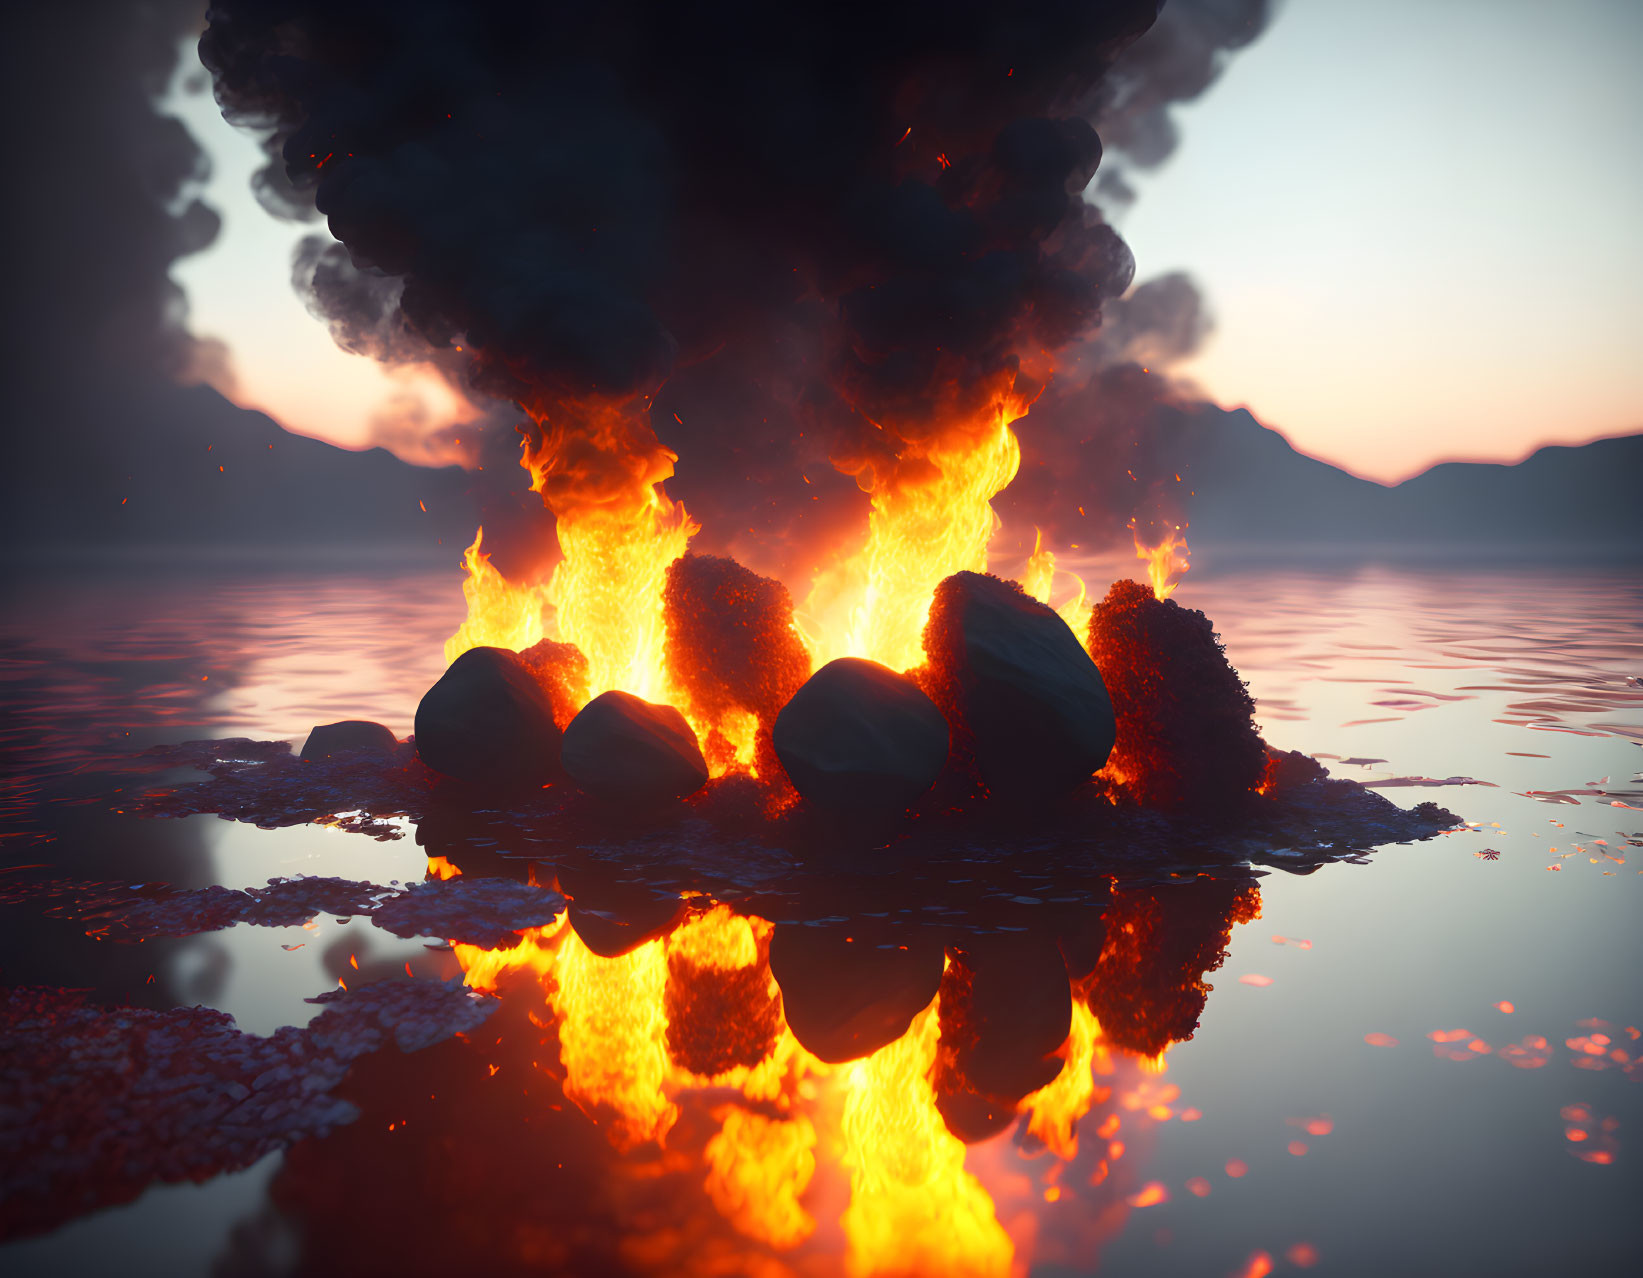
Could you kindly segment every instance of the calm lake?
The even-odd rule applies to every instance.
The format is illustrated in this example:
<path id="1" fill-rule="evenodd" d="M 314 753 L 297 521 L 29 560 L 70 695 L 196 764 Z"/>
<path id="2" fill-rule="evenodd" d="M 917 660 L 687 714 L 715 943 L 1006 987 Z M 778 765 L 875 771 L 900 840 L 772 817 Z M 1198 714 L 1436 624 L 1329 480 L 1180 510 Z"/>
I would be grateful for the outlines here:
<path id="1" fill-rule="evenodd" d="M 896 1041 L 854 1061 L 821 1061 L 794 1041 L 769 972 L 772 937 L 796 923 L 754 891 L 728 903 L 675 885 L 638 946 L 609 944 L 608 931 L 647 913 L 563 877 L 572 912 L 501 949 L 390 934 L 360 917 L 129 942 L 101 939 L 43 899 L 0 894 L 0 982 L 81 990 L 92 1008 L 219 1008 L 252 1036 L 311 1022 L 318 993 L 385 980 L 457 981 L 502 997 L 484 1025 L 411 1053 L 389 1045 L 359 1057 L 335 1088 L 352 1120 L 192 1184 L 123 1177 L 115 1148 L 92 1195 L 5 1217 L 4 1274 L 585 1273 L 756 1275 L 900 1274 L 1491 1275 L 1634 1271 L 1643 1239 L 1643 577 L 1572 564 L 1528 569 L 1278 568 L 1188 575 L 1175 599 L 1210 616 L 1256 699 L 1264 737 L 1409 806 L 1432 799 L 1468 828 L 1291 873 L 1267 864 L 1120 884 L 1097 900 L 1013 864 L 918 887 L 921 909 L 951 912 L 932 953 L 965 926 L 1016 963 L 1030 1004 L 1034 948 L 1099 930 L 1073 985 L 1072 1029 L 1044 1083 L 1004 1113 L 946 1085 L 957 1046 L 942 1031 L 961 994 L 944 992 Z M 496 874 L 551 887 L 557 872 L 492 828 L 481 841 L 390 818 L 362 827 L 137 816 L 127 798 L 179 778 L 126 767 L 147 746 L 207 738 L 302 739 L 314 723 L 374 718 L 403 738 L 464 609 L 454 569 L 237 573 L 67 572 L 12 580 L 0 617 L 0 886 L 48 879 L 239 888 L 309 874 L 388 884 Z M 882 967 L 830 950 L 809 969 L 824 1020 L 835 996 L 857 1010 L 899 988 L 898 963 L 925 943 L 888 875 L 806 884 L 814 934 L 888 938 Z M 0 1163 L 28 1150 L 24 1056 L 0 1042 Z"/>

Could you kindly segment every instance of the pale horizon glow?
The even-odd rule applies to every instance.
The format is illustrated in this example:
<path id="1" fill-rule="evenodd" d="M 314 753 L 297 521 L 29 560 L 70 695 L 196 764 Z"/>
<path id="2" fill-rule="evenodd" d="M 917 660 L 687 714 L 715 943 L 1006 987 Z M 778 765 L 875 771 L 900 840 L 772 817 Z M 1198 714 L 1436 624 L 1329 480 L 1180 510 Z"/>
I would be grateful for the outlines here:
<path id="1" fill-rule="evenodd" d="M 426 365 L 393 366 L 342 350 L 298 298 L 291 285 L 292 253 L 300 238 L 324 229 L 323 222 L 295 224 L 273 218 L 255 200 L 250 181 L 263 159 L 256 138 L 224 121 L 209 91 L 188 92 L 179 87 L 202 72 L 193 40 L 185 46 L 183 65 L 162 108 L 179 117 L 212 160 L 212 175 L 199 195 L 222 216 L 222 231 L 209 250 L 176 262 L 170 274 L 188 297 L 190 330 L 196 337 L 220 341 L 227 350 L 228 378 L 210 380 L 215 389 L 241 407 L 264 412 L 288 431 L 359 450 L 378 443 L 378 422 L 407 419 L 428 422 L 427 431 L 473 420 L 481 411 L 457 393 L 437 371 Z"/>
<path id="2" fill-rule="evenodd" d="M 1139 200 L 1120 228 L 1137 255 L 1139 279 L 1180 268 L 1198 278 L 1218 326 L 1203 352 L 1177 369 L 1227 407 L 1244 406 L 1304 451 L 1369 478 L 1394 482 L 1445 460 L 1517 461 L 1541 444 L 1581 442 L 1643 429 L 1643 75 L 1643 6 L 1590 0 L 1549 7 L 1530 0 L 1392 0 L 1372 6 L 1349 0 L 1291 0 L 1262 39 L 1232 59 L 1220 83 L 1178 116 L 1183 144 L 1165 168 L 1138 178 Z"/>

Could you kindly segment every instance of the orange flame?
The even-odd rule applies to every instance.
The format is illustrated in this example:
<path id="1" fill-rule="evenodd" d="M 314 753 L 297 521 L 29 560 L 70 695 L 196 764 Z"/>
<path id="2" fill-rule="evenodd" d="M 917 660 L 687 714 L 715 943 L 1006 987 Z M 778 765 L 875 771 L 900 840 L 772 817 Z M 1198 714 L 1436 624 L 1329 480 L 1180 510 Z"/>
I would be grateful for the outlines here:
<path id="1" fill-rule="evenodd" d="M 1083 1000 L 1074 998 L 1069 1039 L 1064 1048 L 1064 1067 L 1053 1081 L 1021 1101 L 1020 1110 L 1028 1116 L 1028 1131 L 1042 1141 L 1060 1160 L 1071 1161 L 1077 1154 L 1077 1123 L 1098 1099 L 1094 1074 L 1111 1074 L 1112 1067 L 1106 1044 L 1098 1021 Z"/>
<path id="2" fill-rule="evenodd" d="M 1017 475 L 1021 450 L 1010 424 L 1026 413 L 1031 401 L 1012 390 L 1000 393 L 981 417 L 964 430 L 946 432 L 939 438 L 907 444 L 895 458 L 836 464 L 851 471 L 871 499 L 866 545 L 854 558 L 817 578 L 806 606 L 807 642 L 818 665 L 840 656 L 865 657 L 900 671 L 922 662 L 922 635 L 934 588 L 942 579 L 960 570 L 986 571 L 988 544 L 998 523 L 990 501 Z"/>
<path id="3" fill-rule="evenodd" d="M 565 922 L 530 931 L 512 948 L 494 951 L 454 946 L 471 988 L 494 990 L 513 972 L 540 980 L 557 1029 L 564 1094 L 603 1126 L 610 1144 L 623 1151 L 669 1143 L 673 1132 L 698 1132 L 697 1115 L 714 1123 L 701 1148 L 701 1184 L 714 1209 L 740 1234 L 776 1251 L 788 1251 L 818 1237 L 818 1197 L 810 1192 L 823 1158 L 848 1174 L 849 1199 L 838 1219 L 851 1275 L 1006 1275 L 1021 1263 L 994 1206 L 988 1155 L 968 1167 L 965 1145 L 948 1131 L 937 1105 L 933 1076 L 940 1046 L 939 997 L 917 1015 L 901 1039 L 848 1066 L 827 1067 L 799 1046 L 779 1014 L 780 993 L 766 963 L 772 924 L 718 904 L 618 958 L 595 956 Z M 1019 1104 L 1029 1128 L 1061 1162 L 1049 1169 L 1043 1201 L 1060 1198 L 1059 1172 L 1077 1151 L 1076 1126 L 1093 1105 L 1114 1099 L 1115 1108 L 1092 1133 L 1104 1156 L 1091 1185 L 1124 1155 L 1117 1107 L 1133 1115 L 1123 1126 L 1166 1120 L 1178 1091 L 1149 1075 L 1164 1068 L 1163 1054 L 1144 1060 L 1113 1046 L 1080 994 L 1057 1078 Z M 675 1033 L 689 1034 L 692 1022 L 670 1025 L 670 1017 L 695 1015 L 669 991 L 683 969 L 707 982 L 709 1015 L 722 1015 L 727 1005 L 710 993 L 720 981 L 741 987 L 760 973 L 778 1010 L 779 1032 L 763 1058 L 709 1077 L 692 1073 L 676 1056 Z M 1153 1186 L 1116 1190 L 1119 1213 L 1165 1200 Z M 687 1136 L 658 1163 L 646 1155 L 634 1166 L 679 1168 L 694 1137 Z"/>
<path id="4" fill-rule="evenodd" d="M 842 1120 L 843 1160 L 851 1175 L 851 1198 L 841 1222 L 849 1242 L 848 1269 L 852 1275 L 887 1274 L 1001 1275 L 1009 1272 L 1014 1256 L 1013 1244 L 997 1220 L 991 1196 L 964 1167 L 965 1146 L 947 1130 L 937 1108 L 930 1076 L 937 1054 L 939 998 L 922 1011 L 902 1038 L 849 1067 Z"/>
<path id="5" fill-rule="evenodd" d="M 1056 553 L 1043 545 L 1042 531 L 1035 527 L 1035 547 L 1023 570 L 1019 583 L 1027 594 L 1040 602 L 1053 607 L 1052 590 L 1057 564 Z M 1062 604 L 1056 611 L 1074 632 L 1081 635 L 1087 628 L 1092 609 L 1084 580 L 1077 574 L 1069 572 L 1077 587 L 1077 594 Z"/>
<path id="6" fill-rule="evenodd" d="M 561 558 L 546 589 L 547 599 L 556 607 L 559 640 L 575 644 L 588 660 L 590 697 L 616 688 L 650 700 L 667 700 L 661 599 L 668 567 L 685 552 L 698 527 L 660 488 L 671 475 L 678 456 L 660 445 L 638 409 L 625 405 L 590 405 L 574 424 L 534 413 L 538 431 L 526 432 L 521 464 L 532 473 L 532 487 L 555 514 Z"/>
<path id="7" fill-rule="evenodd" d="M 482 525 L 464 555 L 465 578 L 462 587 L 468 610 L 466 620 L 444 644 L 444 655 L 447 665 L 471 648 L 482 646 L 502 647 L 518 651 L 533 645 L 544 637 L 543 608 L 548 602 L 548 592 L 540 585 L 523 585 L 510 582 L 491 564 L 489 555 L 482 551 L 483 529 Z"/>
<path id="8" fill-rule="evenodd" d="M 1149 580 L 1156 598 L 1161 601 L 1169 598 L 1179 584 L 1179 577 L 1188 570 L 1190 552 L 1182 525 L 1175 525 L 1160 543 L 1150 546 L 1143 542 L 1135 520 L 1131 519 L 1128 526 L 1132 532 L 1137 558 L 1146 562 Z"/>

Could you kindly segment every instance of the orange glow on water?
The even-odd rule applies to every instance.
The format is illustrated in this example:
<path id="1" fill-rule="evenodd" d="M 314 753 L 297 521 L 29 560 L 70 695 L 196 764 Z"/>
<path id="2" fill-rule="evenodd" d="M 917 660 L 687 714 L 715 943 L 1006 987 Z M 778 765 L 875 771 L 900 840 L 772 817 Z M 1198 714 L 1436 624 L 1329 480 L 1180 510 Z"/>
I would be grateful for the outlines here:
<path id="1" fill-rule="evenodd" d="M 902 1038 L 849 1067 L 842 1120 L 843 1163 L 850 1171 L 851 1198 L 841 1222 L 849 1242 L 848 1267 L 852 1275 L 922 1273 L 962 1275 L 1001 1275 L 1009 1273 L 1015 1248 L 996 1218 L 991 1197 L 965 1168 L 965 1145 L 948 1132 L 938 1112 L 930 1079 L 939 1033 L 937 1007 L 932 1001 Z"/>

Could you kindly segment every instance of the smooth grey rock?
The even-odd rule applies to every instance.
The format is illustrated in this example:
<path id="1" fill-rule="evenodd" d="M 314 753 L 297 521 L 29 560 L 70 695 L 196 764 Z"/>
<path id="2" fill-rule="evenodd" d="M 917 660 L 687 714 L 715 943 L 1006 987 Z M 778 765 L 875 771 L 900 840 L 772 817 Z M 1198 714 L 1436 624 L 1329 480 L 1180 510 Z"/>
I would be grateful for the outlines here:
<path id="1" fill-rule="evenodd" d="M 372 721 L 349 720 L 313 727 L 300 752 L 301 759 L 312 761 L 323 759 L 335 754 L 352 751 L 367 751 L 372 753 L 391 755 L 397 750 L 399 743 L 393 732 L 383 725 Z"/>
<path id="2" fill-rule="evenodd" d="M 416 749 L 425 764 L 436 771 L 476 785 L 511 786 L 546 783 L 558 770 L 561 734 L 555 722 L 550 699 L 515 652 L 491 647 L 476 647 L 458 657 L 421 700 L 415 718 Z"/>
<path id="3" fill-rule="evenodd" d="M 807 802 L 835 813 L 860 816 L 886 815 L 900 812 L 929 790 L 946 761 L 949 743 L 948 724 L 935 704 L 911 680 L 873 661 L 842 657 L 823 666 L 799 690 L 777 716 L 772 734 L 776 754 L 796 789 Z"/>
<path id="4" fill-rule="evenodd" d="M 708 769 L 693 731 L 679 710 L 671 706 L 654 704 L 627 693 L 612 690 L 589 701 L 565 729 L 561 755 L 565 771 L 584 792 L 607 801 L 651 805 L 680 798 L 700 788 L 708 780 Z"/>
<path id="5" fill-rule="evenodd" d="M 982 779 L 996 795 L 1021 798 L 1044 797 L 1072 789 L 1102 767 L 1115 741 L 1116 729 L 1113 708 L 1099 670 L 1071 629 L 1052 609 L 1026 595 L 1017 585 L 982 574 L 960 571 L 937 586 L 924 642 L 937 697 L 969 744 Z"/>

